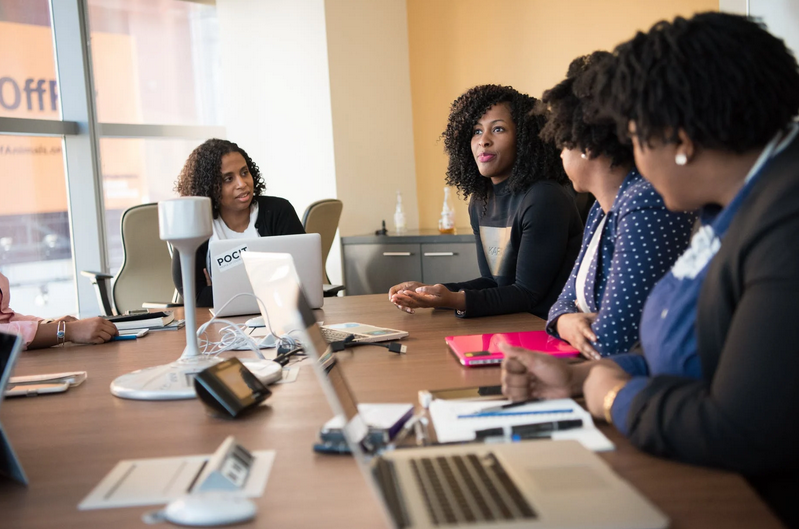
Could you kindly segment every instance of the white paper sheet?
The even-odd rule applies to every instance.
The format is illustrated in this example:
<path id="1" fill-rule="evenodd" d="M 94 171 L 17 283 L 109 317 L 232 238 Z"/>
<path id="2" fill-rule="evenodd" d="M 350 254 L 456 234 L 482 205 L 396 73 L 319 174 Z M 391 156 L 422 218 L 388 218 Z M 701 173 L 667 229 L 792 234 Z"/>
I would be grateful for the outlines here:
<path id="1" fill-rule="evenodd" d="M 583 419 L 583 428 L 553 432 L 552 440 L 570 439 L 579 441 L 587 448 L 594 451 L 604 451 L 616 449 L 614 445 L 595 426 L 590 414 L 572 399 L 562 399 L 537 402 L 507 409 L 507 412 L 517 413 L 532 412 L 536 413 L 473 418 L 459 418 L 459 416 L 473 414 L 487 408 L 492 408 L 510 402 L 497 400 L 487 401 L 435 399 L 430 405 L 429 410 L 434 426 L 438 442 L 459 442 L 475 440 L 477 430 L 574 419 Z M 548 413 L 554 410 L 572 410 L 567 413 Z"/>
<path id="2" fill-rule="evenodd" d="M 211 458 L 210 454 L 179 457 L 130 460 L 120 461 L 83 500 L 78 506 L 79 510 L 140 506 L 165 504 L 189 492 L 189 488 L 200 471 L 204 462 Z M 263 493 L 277 452 L 271 451 L 252 451 L 255 460 L 242 492 L 244 496 L 249 498 L 260 497 Z"/>

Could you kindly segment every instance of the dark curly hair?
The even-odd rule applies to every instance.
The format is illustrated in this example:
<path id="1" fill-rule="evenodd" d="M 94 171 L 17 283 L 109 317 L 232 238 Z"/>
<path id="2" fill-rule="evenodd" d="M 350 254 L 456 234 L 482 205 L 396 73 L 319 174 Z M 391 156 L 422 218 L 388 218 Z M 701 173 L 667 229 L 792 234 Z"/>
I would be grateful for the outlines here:
<path id="1" fill-rule="evenodd" d="M 569 66 L 566 78 L 555 86 L 543 93 L 541 100 L 536 106 L 535 112 L 546 117 L 547 121 L 540 134 L 541 138 L 555 144 L 558 149 L 578 149 L 592 158 L 604 155 L 611 158 L 611 167 L 633 165 L 633 152 L 630 143 L 622 143 L 616 133 L 616 121 L 607 117 L 587 116 L 584 109 L 593 98 L 593 90 L 597 72 L 601 70 L 603 62 L 608 60 L 613 56 L 607 51 L 597 51 L 573 60 Z"/>
<path id="2" fill-rule="evenodd" d="M 235 143 L 225 140 L 213 138 L 206 141 L 192 151 L 184 165 L 175 184 L 174 190 L 182 196 L 203 196 L 211 199 L 214 219 L 219 216 L 219 208 L 221 189 L 221 166 L 223 156 L 230 153 L 237 152 L 241 154 L 245 160 L 253 180 L 253 196 L 259 196 L 265 189 L 265 184 L 257 165 L 251 159 L 246 152 Z"/>
<path id="3" fill-rule="evenodd" d="M 507 102 L 516 128 L 516 157 L 508 183 L 508 189 L 513 193 L 525 192 L 535 181 L 547 179 L 563 182 L 568 181 L 554 145 L 539 138 L 539 133 L 545 122 L 544 118 L 531 113 L 537 100 L 533 97 L 521 93 L 509 86 L 491 85 L 481 85 L 470 89 L 452 103 L 447 127 L 442 135 L 446 152 L 449 156 L 446 183 L 457 188 L 460 195 L 466 198 L 472 197 L 485 201 L 492 187 L 491 180 L 480 174 L 471 149 L 471 141 L 474 126 L 490 107 L 499 103 Z"/>
<path id="4" fill-rule="evenodd" d="M 599 103 L 597 110 L 615 118 L 620 136 L 627 135 L 628 121 L 636 124 L 635 134 L 642 144 L 649 145 L 652 138 L 676 143 L 678 130 L 683 129 L 690 139 L 702 147 L 739 153 L 763 146 L 792 120 L 799 110 L 799 69 L 795 58 L 781 39 L 770 34 L 762 23 L 748 17 L 716 12 L 700 13 L 689 19 L 678 17 L 672 22 L 659 21 L 646 33 L 638 32 L 635 37 L 617 47 L 612 61 L 598 74 L 597 89 Z"/>

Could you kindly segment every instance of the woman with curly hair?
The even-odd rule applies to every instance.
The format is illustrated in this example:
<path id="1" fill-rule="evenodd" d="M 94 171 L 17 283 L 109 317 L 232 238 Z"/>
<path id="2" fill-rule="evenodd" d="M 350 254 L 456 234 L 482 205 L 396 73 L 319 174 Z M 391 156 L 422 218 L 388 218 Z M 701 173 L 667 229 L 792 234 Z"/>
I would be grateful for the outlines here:
<path id="1" fill-rule="evenodd" d="M 585 356 L 592 359 L 629 351 L 638 339 L 639 320 L 647 295 L 687 246 L 695 215 L 669 212 L 658 194 L 634 167 L 632 147 L 621 143 L 617 137 L 614 120 L 586 115 L 586 107 L 591 104 L 594 78 L 603 61 L 612 56 L 607 52 L 597 52 L 572 60 L 565 80 L 543 94 L 536 111 L 548 118 L 540 136 L 560 148 L 564 168 L 576 191 L 592 193 L 597 199 L 588 215 L 580 253 L 564 289 L 550 311 L 546 328 L 548 332 L 569 342 Z"/>
<path id="2" fill-rule="evenodd" d="M 455 309 L 460 318 L 526 312 L 545 318 L 566 281 L 580 246 L 582 223 L 554 146 L 538 137 L 545 118 L 532 114 L 536 99 L 507 86 L 483 85 L 472 88 L 453 102 L 444 138 L 445 149 L 449 157 L 446 184 L 456 186 L 462 196 L 471 198 L 469 208 L 470 221 L 476 239 L 480 278 L 468 282 L 427 285 L 411 280 L 390 288 L 389 300 L 402 310 L 413 314 L 415 308 L 440 307 Z"/>
<path id="3" fill-rule="evenodd" d="M 209 139 L 194 150 L 188 158 L 175 184 L 175 190 L 182 196 L 203 196 L 211 199 L 213 216 L 213 233 L 210 240 L 259 237 L 305 233 L 301 222 L 291 204 L 283 198 L 260 195 L 265 189 L 265 184 L 258 168 L 245 151 L 233 142 L 219 139 Z M 197 306 L 208 307 L 213 306 L 213 296 L 209 248 L 208 242 L 201 244 L 197 252 L 195 267 Z M 182 277 L 178 252 L 173 253 L 172 268 L 173 280 L 178 291 L 182 294 Z"/>
<path id="4" fill-rule="evenodd" d="M 640 335 L 644 354 L 627 354 L 572 366 L 550 356 L 508 347 L 503 367 L 503 391 L 514 400 L 536 397 L 557 398 L 583 393 L 590 413 L 609 422 L 641 449 L 691 464 L 717 467 L 743 474 L 788 526 L 799 527 L 799 452 L 796 447 L 799 429 L 799 356 L 793 332 L 799 284 L 799 126 L 795 121 L 799 109 L 799 65 L 783 41 L 769 33 L 761 23 L 743 16 L 714 12 L 657 24 L 617 48 L 597 79 L 598 107 L 615 120 L 619 133 L 631 136 L 636 164 L 673 211 L 701 209 L 702 228 L 693 236 L 690 247 L 651 292 L 643 310 Z"/>

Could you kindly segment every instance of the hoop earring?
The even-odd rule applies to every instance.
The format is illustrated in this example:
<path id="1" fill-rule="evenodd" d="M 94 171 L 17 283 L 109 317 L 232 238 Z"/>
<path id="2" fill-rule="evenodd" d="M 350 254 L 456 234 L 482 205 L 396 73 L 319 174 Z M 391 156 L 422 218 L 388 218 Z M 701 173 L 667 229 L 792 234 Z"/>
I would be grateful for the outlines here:
<path id="1" fill-rule="evenodd" d="M 686 165 L 688 160 L 686 155 L 682 153 L 678 153 L 675 157 L 675 163 L 680 166 L 682 166 Z"/>

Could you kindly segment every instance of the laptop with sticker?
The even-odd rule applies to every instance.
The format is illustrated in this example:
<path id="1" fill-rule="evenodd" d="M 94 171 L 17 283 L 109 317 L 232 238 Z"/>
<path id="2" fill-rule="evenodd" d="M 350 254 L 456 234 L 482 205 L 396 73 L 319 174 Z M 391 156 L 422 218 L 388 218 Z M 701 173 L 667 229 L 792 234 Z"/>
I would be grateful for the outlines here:
<path id="1" fill-rule="evenodd" d="M 287 253 L 293 256 L 302 289 L 312 308 L 321 308 L 323 304 L 323 284 L 324 272 L 322 260 L 321 237 L 318 233 L 276 236 L 247 239 L 236 239 L 216 240 L 209 242 L 209 249 L 213 287 L 213 314 L 219 317 L 236 315 L 259 314 L 259 306 L 252 296 L 241 296 L 232 301 L 222 310 L 223 306 L 237 294 L 254 292 L 240 255 L 245 251 L 271 253 Z"/>

